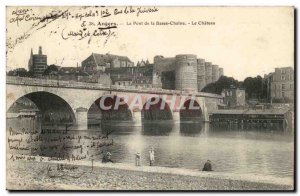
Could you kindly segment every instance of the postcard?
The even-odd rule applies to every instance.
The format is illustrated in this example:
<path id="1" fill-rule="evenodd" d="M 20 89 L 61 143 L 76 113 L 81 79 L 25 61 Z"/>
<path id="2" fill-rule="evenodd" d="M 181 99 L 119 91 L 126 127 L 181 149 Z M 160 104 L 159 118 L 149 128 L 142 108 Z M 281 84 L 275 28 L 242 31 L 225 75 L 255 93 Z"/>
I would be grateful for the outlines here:
<path id="1" fill-rule="evenodd" d="M 265 7 L 129 6 L 108 7 L 104 6 L 6 6 L 6 190 L 42 190 L 171 191 L 295 191 L 295 114 L 294 7 L 283 6 Z"/>

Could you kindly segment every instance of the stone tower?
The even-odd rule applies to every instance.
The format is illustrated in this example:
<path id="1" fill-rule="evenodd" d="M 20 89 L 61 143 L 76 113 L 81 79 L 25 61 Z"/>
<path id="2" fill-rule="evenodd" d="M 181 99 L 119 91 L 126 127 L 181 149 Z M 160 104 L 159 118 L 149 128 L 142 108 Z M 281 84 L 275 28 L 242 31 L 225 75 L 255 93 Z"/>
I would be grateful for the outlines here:
<path id="1" fill-rule="evenodd" d="M 176 55 L 175 60 L 175 64 L 176 68 L 175 73 L 175 89 L 178 90 L 183 90 L 196 91 L 198 90 L 197 81 L 197 57 L 196 55 L 188 54 L 183 54 L 181 55 Z"/>
<path id="2" fill-rule="evenodd" d="M 205 70 L 205 60 L 203 59 L 197 59 L 197 76 L 198 92 L 200 92 L 206 85 Z"/>
<path id="3" fill-rule="evenodd" d="M 216 82 L 219 78 L 219 66 L 214 64 L 212 66 L 212 82 Z"/>
<path id="4" fill-rule="evenodd" d="M 210 62 L 205 62 L 205 73 L 206 81 L 206 85 L 212 83 L 212 63 Z"/>

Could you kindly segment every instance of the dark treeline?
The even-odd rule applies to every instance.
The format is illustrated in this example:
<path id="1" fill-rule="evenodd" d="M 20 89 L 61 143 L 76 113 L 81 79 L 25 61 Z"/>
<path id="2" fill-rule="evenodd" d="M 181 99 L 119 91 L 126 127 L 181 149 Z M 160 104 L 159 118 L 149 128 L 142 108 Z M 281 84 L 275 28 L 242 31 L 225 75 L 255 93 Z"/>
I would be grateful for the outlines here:
<path id="1" fill-rule="evenodd" d="M 241 88 L 245 89 L 246 95 L 246 99 L 257 99 L 262 100 L 267 99 L 267 84 L 263 79 L 261 76 L 252 77 L 248 77 L 243 81 L 239 81 L 233 78 L 234 77 L 221 76 L 217 82 L 211 83 L 204 87 L 201 91 L 204 92 L 220 94 L 222 93 L 223 89 L 234 87 Z"/>
<path id="2" fill-rule="evenodd" d="M 12 70 L 7 73 L 8 76 L 12 76 L 27 77 L 33 77 L 33 73 L 32 71 L 28 71 L 24 68 L 18 68 L 13 70 Z"/>

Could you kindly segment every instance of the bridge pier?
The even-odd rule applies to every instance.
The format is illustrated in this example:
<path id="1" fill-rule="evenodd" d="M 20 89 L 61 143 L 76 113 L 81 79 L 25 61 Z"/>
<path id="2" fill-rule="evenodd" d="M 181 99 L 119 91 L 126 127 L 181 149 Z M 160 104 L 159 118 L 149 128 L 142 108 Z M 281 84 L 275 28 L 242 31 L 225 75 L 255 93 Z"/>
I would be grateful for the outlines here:
<path id="1" fill-rule="evenodd" d="M 76 129 L 79 130 L 87 130 L 88 128 L 88 109 L 81 107 L 76 109 Z"/>
<path id="2" fill-rule="evenodd" d="M 133 122 L 137 125 L 141 125 L 142 120 L 142 116 L 141 111 L 134 111 L 132 112 Z"/>
<path id="3" fill-rule="evenodd" d="M 180 122 L 180 112 L 178 111 L 173 111 L 173 121 L 178 122 Z"/>

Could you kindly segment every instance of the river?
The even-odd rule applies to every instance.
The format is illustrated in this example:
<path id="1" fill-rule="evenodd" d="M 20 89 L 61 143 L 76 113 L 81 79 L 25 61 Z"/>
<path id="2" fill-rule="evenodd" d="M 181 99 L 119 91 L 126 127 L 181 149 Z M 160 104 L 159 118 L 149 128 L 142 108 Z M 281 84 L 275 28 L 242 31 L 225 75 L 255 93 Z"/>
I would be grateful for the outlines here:
<path id="1" fill-rule="evenodd" d="M 153 146 L 155 153 L 155 166 L 174 167 L 193 169 L 202 169 L 204 163 L 208 160 L 212 161 L 213 170 L 219 172 L 248 175 L 262 175 L 278 177 L 293 177 L 294 171 L 294 137 L 293 133 L 289 132 L 266 130 L 268 131 L 256 130 L 212 130 L 207 123 L 197 123 L 191 122 L 181 123 L 177 123 L 166 121 L 151 123 L 144 123 L 140 126 L 132 123 L 120 122 L 107 123 L 99 127 L 95 127 L 89 130 L 81 131 L 68 131 L 67 135 L 74 136 L 78 135 L 87 136 L 96 136 L 100 133 L 110 132 L 109 138 L 113 140 L 113 145 L 103 147 L 101 151 L 105 152 L 109 151 L 112 155 L 112 161 L 133 164 L 135 161 L 135 153 L 141 152 L 141 165 L 149 165 L 149 149 Z M 39 127 L 38 123 L 17 120 L 7 119 L 7 127 L 34 126 Z M 102 155 L 103 154 L 99 153 L 92 158 L 96 161 L 101 161 Z M 82 151 L 92 154 L 97 154 L 97 152 L 86 152 L 90 149 L 83 149 Z"/>

